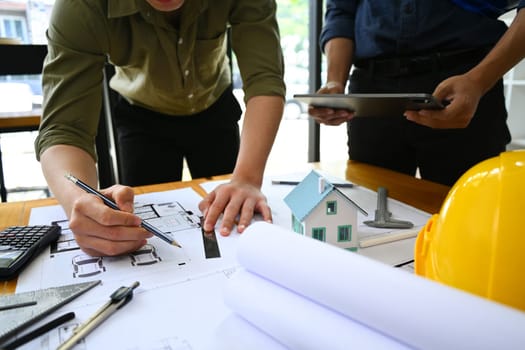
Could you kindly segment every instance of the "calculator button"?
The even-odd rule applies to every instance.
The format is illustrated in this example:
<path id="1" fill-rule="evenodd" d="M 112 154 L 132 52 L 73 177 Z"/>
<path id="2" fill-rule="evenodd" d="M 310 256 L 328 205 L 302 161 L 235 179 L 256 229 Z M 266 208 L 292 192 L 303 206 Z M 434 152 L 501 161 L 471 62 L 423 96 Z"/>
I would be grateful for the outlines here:
<path id="1" fill-rule="evenodd" d="M 7 228 L 0 232 L 0 280 L 10 279 L 16 276 L 22 269 L 29 262 L 39 253 L 52 242 L 57 240 L 61 230 L 60 226 L 48 225 L 35 225 L 33 226 L 14 226 Z"/>

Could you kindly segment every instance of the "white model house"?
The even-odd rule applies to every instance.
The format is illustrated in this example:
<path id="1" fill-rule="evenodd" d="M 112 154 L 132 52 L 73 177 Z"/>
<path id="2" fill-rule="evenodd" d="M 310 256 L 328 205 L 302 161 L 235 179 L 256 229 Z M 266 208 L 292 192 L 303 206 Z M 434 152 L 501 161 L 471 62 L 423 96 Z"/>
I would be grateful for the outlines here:
<path id="1" fill-rule="evenodd" d="M 292 228 L 295 232 L 353 251 L 357 250 L 359 238 L 357 234 L 357 215 L 359 210 L 367 216 L 366 212 L 331 183 L 315 171 L 311 171 L 284 199 L 292 213 Z"/>

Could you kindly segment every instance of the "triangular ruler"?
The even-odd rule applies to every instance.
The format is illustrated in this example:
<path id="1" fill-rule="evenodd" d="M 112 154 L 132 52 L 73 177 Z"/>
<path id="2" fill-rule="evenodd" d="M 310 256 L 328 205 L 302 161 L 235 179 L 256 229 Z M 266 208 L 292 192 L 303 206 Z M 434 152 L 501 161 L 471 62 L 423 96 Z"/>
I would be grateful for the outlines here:
<path id="1" fill-rule="evenodd" d="M 33 324 L 48 315 L 54 311 L 100 283 L 100 280 L 88 282 L 68 285 L 3 296 L 0 297 L 0 344 L 2 343 L 18 331 Z M 22 306 L 25 304 L 29 306 Z"/>

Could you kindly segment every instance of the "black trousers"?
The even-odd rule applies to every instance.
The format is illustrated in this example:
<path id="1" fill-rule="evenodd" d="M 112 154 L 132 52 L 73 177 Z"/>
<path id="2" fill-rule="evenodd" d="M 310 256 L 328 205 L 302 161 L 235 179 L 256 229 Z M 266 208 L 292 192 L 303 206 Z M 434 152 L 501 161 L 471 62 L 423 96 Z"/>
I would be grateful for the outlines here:
<path id="1" fill-rule="evenodd" d="M 144 108 L 132 105 L 121 96 L 114 110 L 114 119 L 118 143 L 117 147 L 120 172 L 120 182 L 125 185 L 136 186 L 182 180 L 183 159 L 186 159 L 192 178 L 198 178 L 231 173 L 234 168 L 239 149 L 240 141 L 239 127 L 238 122 L 242 112 L 239 104 L 229 87 L 215 103 L 206 110 L 195 115 L 181 116 L 164 115 Z"/>
<path id="2" fill-rule="evenodd" d="M 506 122 L 507 117 L 502 79 L 493 88 L 482 97 L 477 110 L 468 127 L 463 129 L 433 129 L 408 121 L 401 115 L 379 118 L 355 118 L 347 123 L 349 158 L 394 170 L 414 176 L 418 167 L 422 178 L 446 185 L 453 185 L 464 172 L 482 160 L 495 156 L 504 151 L 510 140 L 510 134 Z M 434 67 L 430 71 L 395 75 L 382 74 L 370 69 L 355 69 L 350 78 L 350 93 L 431 93 L 440 82 L 451 76 L 464 73 L 477 64 L 481 57 L 471 62 L 459 62 L 451 67 Z"/>

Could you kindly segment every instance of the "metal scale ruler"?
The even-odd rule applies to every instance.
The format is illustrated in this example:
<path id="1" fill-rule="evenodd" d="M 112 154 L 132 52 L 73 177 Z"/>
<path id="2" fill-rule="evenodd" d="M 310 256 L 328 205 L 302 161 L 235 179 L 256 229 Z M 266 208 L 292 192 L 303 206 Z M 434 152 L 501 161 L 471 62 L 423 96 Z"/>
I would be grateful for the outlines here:
<path id="1" fill-rule="evenodd" d="M 0 297 L 0 344 L 9 338 L 18 331 L 27 327 L 35 323 L 59 308 L 100 283 L 100 280 L 88 282 L 68 285 L 3 296 Z"/>

